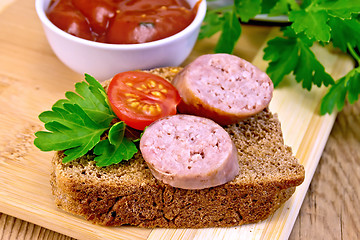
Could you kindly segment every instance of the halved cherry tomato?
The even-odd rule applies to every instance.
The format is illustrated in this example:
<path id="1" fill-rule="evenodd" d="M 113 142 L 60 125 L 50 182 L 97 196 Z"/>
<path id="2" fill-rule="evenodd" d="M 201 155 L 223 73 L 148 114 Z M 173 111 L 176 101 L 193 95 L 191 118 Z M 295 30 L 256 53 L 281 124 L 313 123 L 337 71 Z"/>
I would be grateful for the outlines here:
<path id="1" fill-rule="evenodd" d="M 149 73 L 132 71 L 120 73 L 114 76 L 109 85 L 107 92 L 110 104 L 115 114 L 124 122 L 131 127 L 139 130 L 143 130 L 147 126 L 159 118 L 176 114 L 176 108 L 181 99 L 177 89 L 168 81 L 156 75 Z"/>

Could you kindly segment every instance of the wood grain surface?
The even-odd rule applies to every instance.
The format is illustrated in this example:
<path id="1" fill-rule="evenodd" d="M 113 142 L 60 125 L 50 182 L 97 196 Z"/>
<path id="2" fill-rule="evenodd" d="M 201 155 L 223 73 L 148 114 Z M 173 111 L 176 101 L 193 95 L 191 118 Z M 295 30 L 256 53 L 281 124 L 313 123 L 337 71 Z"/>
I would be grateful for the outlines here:
<path id="1" fill-rule="evenodd" d="M 360 201 L 360 102 L 357 102 L 353 105 L 347 104 L 343 110 L 338 115 L 324 151 L 321 159 L 309 188 L 291 235 L 289 239 L 293 240 L 312 239 L 360 239 L 360 209 L 359 205 Z"/>
<path id="2" fill-rule="evenodd" d="M 360 208 L 359 208 L 360 196 L 360 101 L 352 105 L 347 104 L 342 112 L 339 113 L 316 171 L 291 234 L 288 240 L 306 240 L 315 239 L 319 240 L 360 239 Z M 0 213 L 0 240 L 24 239 L 51 240 L 72 240 L 73 238 L 66 236 L 36 225 L 5 214 Z"/>
<path id="3" fill-rule="evenodd" d="M 289 239 L 360 239 L 360 212 L 359 208 L 360 196 L 360 105 L 358 101 L 354 106 L 346 105 L 345 109 L 339 113 L 312 181 Z M 26 59 L 17 46 L 28 45 L 28 51 L 40 51 L 40 44 L 47 44 L 45 40 L 40 43 L 29 36 L 24 36 L 20 29 L 28 27 L 35 21 L 34 9 L 30 8 L 34 5 L 32 1 L 24 2 L 24 7 L 18 14 L 24 16 L 31 16 L 31 22 L 24 22 L 23 26 L 12 26 L 20 32 L 11 33 L 14 38 L 6 39 L 9 33 L 2 31 L 9 28 L 12 22 L 0 22 L 0 38 L 2 42 L 0 54 L 12 55 L 11 59 L 4 59 L 0 57 L 0 69 L 14 68 L 17 72 L 12 75 L 0 71 L 0 89 L 6 89 L 10 84 L 16 84 L 18 77 L 26 78 L 34 67 L 30 66 L 33 59 Z M 15 239 L 73 239 L 66 236 L 36 225 L 5 214 L 0 213 L 0 240 Z M 240 43 L 242 52 L 235 53 L 250 61 L 252 61 L 270 30 L 270 27 L 254 26 L 245 26 Z M 34 78 L 44 76 L 53 70 L 52 65 L 61 66 L 56 60 L 46 52 L 39 52 L 36 56 L 50 60 L 42 69 L 45 74 L 29 75 Z M 13 154 L 12 158 L 21 158 L 23 153 L 17 150 L 17 146 L 8 146 L 8 153 Z M 204 52 L 213 43 L 205 41 L 195 47 L 195 51 Z M 0 16 L 3 6 L 11 7 L 17 0 L 0 0 Z M 74 77 L 78 76 L 63 66 L 62 72 L 65 77 Z M 25 81 L 24 92 L 26 96 L 26 87 L 36 90 L 37 86 L 28 86 Z M 50 103 L 59 96 L 49 96 Z M 8 19 L 15 19 L 20 16 L 8 16 Z M 26 138 L 27 134 L 16 137 Z M 52 91 L 52 86 L 48 85 L 48 90 Z M 14 115 L 13 121 L 18 121 Z M 16 62 L 14 67 L 16 58 L 21 60 Z M 64 85 L 64 91 L 68 89 Z M 27 108 L 26 103 L 22 107 Z M 11 10 L 7 14 L 12 14 Z M 12 128 L 7 130 L 11 132 Z"/>
<path id="4" fill-rule="evenodd" d="M 288 240 L 321 239 L 332 239 L 336 240 L 341 239 L 360 239 L 360 207 L 359 209 L 360 196 L 360 101 L 352 105 L 347 104 L 342 112 L 339 113 L 320 161 L 291 234 Z M 0 240 L 20 239 L 55 240 L 71 240 L 72 238 L 41 227 L 5 214 L 0 213 Z"/>

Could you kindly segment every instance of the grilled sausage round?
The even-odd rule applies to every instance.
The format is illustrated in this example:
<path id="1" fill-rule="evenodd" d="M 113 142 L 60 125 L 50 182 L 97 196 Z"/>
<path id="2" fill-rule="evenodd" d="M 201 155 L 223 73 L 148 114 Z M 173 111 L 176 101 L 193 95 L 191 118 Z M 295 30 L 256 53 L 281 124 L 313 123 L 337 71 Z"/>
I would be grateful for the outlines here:
<path id="1" fill-rule="evenodd" d="M 239 167 L 236 148 L 227 132 L 219 125 L 209 119 L 196 116 L 179 114 L 160 119 L 151 124 L 144 132 L 140 142 L 140 149 L 143 156 L 153 175 L 158 179 L 171 186 L 186 189 L 200 189 L 207 188 L 223 184 L 234 179 L 239 172 Z"/>
<path id="2" fill-rule="evenodd" d="M 272 97 L 273 89 L 273 84 L 270 78 L 263 72 L 247 61 L 233 55 L 225 54 L 210 54 L 200 56 L 187 66 L 177 75 L 172 83 L 177 88 L 183 101 L 178 106 L 178 111 L 181 113 L 191 114 L 206 117 L 212 119 L 221 125 L 231 124 L 258 113 L 267 107 Z"/>

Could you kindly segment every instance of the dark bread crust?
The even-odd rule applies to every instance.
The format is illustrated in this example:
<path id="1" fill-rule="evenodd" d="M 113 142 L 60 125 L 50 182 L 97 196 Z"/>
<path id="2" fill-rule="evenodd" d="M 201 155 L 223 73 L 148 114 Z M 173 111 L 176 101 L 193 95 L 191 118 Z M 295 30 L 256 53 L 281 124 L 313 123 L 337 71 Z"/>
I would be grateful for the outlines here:
<path id="1" fill-rule="evenodd" d="M 291 148 L 284 145 L 280 123 L 277 118 L 266 108 L 260 113 L 237 124 L 230 125 L 225 128 L 234 142 L 238 150 L 240 174 L 232 181 L 220 186 L 199 190 L 188 190 L 171 187 L 155 179 L 152 175 L 140 153 L 127 162 L 103 168 L 96 167 L 92 156 L 88 155 L 69 163 L 62 163 L 63 153 L 57 152 L 52 162 L 53 170 L 51 176 L 51 183 L 57 206 L 66 211 L 83 217 L 97 224 L 112 226 L 118 226 L 127 224 L 145 227 L 190 228 L 215 227 L 226 227 L 261 221 L 268 217 L 295 192 L 295 187 L 303 182 L 305 174 L 304 169 L 292 155 Z M 154 72 L 164 72 L 169 75 L 169 81 L 177 70 L 166 68 Z"/>

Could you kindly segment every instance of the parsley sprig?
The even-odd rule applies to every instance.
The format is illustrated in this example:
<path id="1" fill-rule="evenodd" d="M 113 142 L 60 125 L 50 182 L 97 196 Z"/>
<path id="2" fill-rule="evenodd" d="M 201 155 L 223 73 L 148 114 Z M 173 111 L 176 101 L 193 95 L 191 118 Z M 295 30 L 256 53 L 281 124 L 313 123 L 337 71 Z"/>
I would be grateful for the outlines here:
<path id="1" fill-rule="evenodd" d="M 234 0 L 234 4 L 216 9 L 208 10 L 199 37 L 200 39 L 211 36 L 218 32 L 222 32 L 215 48 L 215 52 L 232 53 L 233 49 L 241 34 L 241 25 L 238 20 L 245 23 L 260 13 L 271 16 L 288 15 L 289 25 L 282 28 L 282 36 L 269 40 L 264 51 L 264 60 L 270 62 L 266 70 L 276 86 L 289 74 L 294 74 L 297 82 L 301 83 L 303 88 L 310 90 L 314 84 L 319 87 L 323 85 L 328 86 L 328 91 L 322 100 L 320 114 L 332 113 L 335 107 L 340 111 L 343 107 L 347 97 L 350 104 L 358 100 L 360 93 L 360 70 L 358 66 L 339 79 L 335 80 L 326 72 L 324 67 L 313 52 L 311 48 L 315 42 L 323 46 L 330 44 L 344 52 L 350 54 L 360 65 L 360 58 L 357 51 L 360 47 L 360 1 L 348 0 L 303 0 L 300 6 L 295 0 Z"/>
<path id="2" fill-rule="evenodd" d="M 75 92 L 66 92 L 65 99 L 61 99 L 54 104 L 51 111 L 46 111 L 40 114 L 39 118 L 45 125 L 46 131 L 39 131 L 35 133 L 34 145 L 43 151 L 63 151 L 66 156 L 63 160 L 64 163 L 69 162 L 83 156 L 92 150 L 95 156 L 96 166 L 106 166 L 118 163 L 124 160 L 128 160 L 138 151 L 134 142 L 124 137 L 125 125 L 122 121 L 112 125 L 112 122 L 116 117 L 108 103 L 106 92 L 100 83 L 95 80 L 92 76 L 85 74 L 85 81 L 81 82 L 75 84 Z M 100 139 L 107 130 L 108 132 L 108 137 L 102 140 Z"/>

